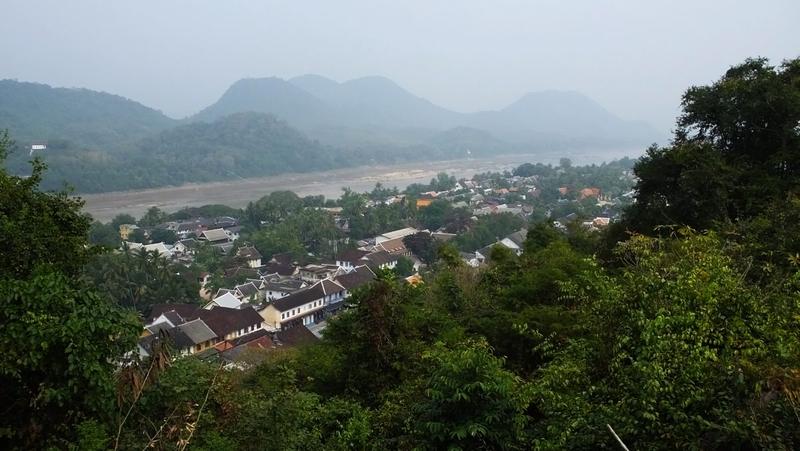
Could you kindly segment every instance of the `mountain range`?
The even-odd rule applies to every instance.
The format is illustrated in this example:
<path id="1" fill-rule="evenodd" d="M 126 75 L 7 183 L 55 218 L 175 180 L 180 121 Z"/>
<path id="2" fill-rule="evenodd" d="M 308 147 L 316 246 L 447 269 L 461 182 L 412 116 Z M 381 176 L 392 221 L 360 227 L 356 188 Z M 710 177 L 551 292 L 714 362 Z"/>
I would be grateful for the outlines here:
<path id="1" fill-rule="evenodd" d="M 471 113 L 459 113 L 441 107 L 414 95 L 387 78 L 374 76 L 355 79 L 341 83 L 316 75 L 306 75 L 286 80 L 274 78 L 243 79 L 233 84 L 217 101 L 189 119 L 208 121 L 236 112 L 251 111 L 273 114 L 313 135 L 320 131 L 335 128 L 363 130 L 393 130 L 402 129 L 445 130 L 457 127 L 468 127 L 488 132 L 503 140 L 519 144 L 539 143 L 543 140 L 561 140 L 574 143 L 582 142 L 601 145 L 608 144 L 640 143 L 657 136 L 657 132 L 645 123 L 620 119 L 589 98 L 575 91 L 546 91 L 530 93 L 502 110 Z"/>
<path id="2" fill-rule="evenodd" d="M 285 80 L 275 77 L 242 79 L 230 86 L 217 101 L 196 114 L 180 120 L 168 117 L 156 110 L 119 96 L 85 89 L 54 88 L 43 84 L 0 80 L 0 129 L 8 129 L 19 145 L 5 163 L 11 171 L 25 173 L 29 143 L 47 141 L 48 149 L 41 154 L 50 167 L 44 186 L 55 188 L 67 182 L 82 193 L 142 188 L 243 177 L 318 170 L 357 165 L 428 159 L 445 159 L 542 150 L 643 146 L 660 138 L 659 134 L 645 123 L 622 120 L 586 96 L 576 92 L 550 91 L 530 93 L 502 110 L 462 114 L 441 107 L 411 93 L 385 77 L 370 76 L 340 83 L 317 75 L 306 75 Z"/>

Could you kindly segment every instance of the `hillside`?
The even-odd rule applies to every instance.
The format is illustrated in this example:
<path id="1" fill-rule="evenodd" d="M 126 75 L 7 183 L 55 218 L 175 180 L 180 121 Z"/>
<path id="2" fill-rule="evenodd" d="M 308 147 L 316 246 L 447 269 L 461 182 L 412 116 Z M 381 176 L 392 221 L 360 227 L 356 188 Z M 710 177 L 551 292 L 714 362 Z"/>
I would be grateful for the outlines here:
<path id="1" fill-rule="evenodd" d="M 348 126 L 366 126 L 399 128 L 414 127 L 437 129 L 450 127 L 459 122 L 459 114 L 440 107 L 407 91 L 388 78 L 377 76 L 364 77 L 339 83 L 317 75 L 306 75 L 289 79 L 290 83 L 308 92 L 329 105 L 339 113 L 339 125 Z"/>
<path id="2" fill-rule="evenodd" d="M 544 138 L 562 138 L 575 143 L 596 141 L 603 142 L 644 142 L 657 136 L 657 132 L 652 127 L 640 122 L 622 120 L 588 97 L 576 91 L 557 91 L 552 90 L 529 93 L 500 111 L 485 111 L 470 115 L 467 122 L 473 127 L 488 130 L 516 141 L 529 142 Z"/>
<path id="3" fill-rule="evenodd" d="M 105 147 L 112 150 L 115 145 L 147 136 L 173 126 L 176 122 L 160 112 L 120 96 L 84 89 L 54 88 L 44 84 L 21 82 L 10 80 L 0 80 L 0 128 L 7 128 L 19 143 L 27 145 L 30 141 L 54 141 L 62 146 Z"/>
<path id="4" fill-rule="evenodd" d="M 311 94 L 279 78 L 270 77 L 255 79 L 242 79 L 233 84 L 221 97 L 218 101 L 204 109 L 189 119 L 191 121 L 203 121 L 210 122 L 233 113 L 248 112 L 255 112 L 272 114 L 284 120 L 297 127 L 307 127 L 318 126 L 331 122 L 335 117 L 334 111 L 326 104 Z"/>
<path id="5" fill-rule="evenodd" d="M 346 164 L 349 160 L 336 159 L 330 149 L 308 138 L 300 132 L 272 116 L 261 113 L 237 113 L 210 123 L 200 122 L 176 127 L 127 146 L 125 152 L 113 153 L 73 148 L 45 152 L 42 156 L 50 168 L 44 182 L 45 188 L 59 188 L 66 180 L 80 192 L 96 192 L 154 187 L 159 186 L 271 175 L 287 172 L 304 172 L 330 168 Z M 22 157 L 9 162 L 10 170 L 24 174 L 27 170 L 27 152 Z"/>
<path id="6" fill-rule="evenodd" d="M 284 122 L 271 115 L 260 113 L 235 113 L 211 123 L 195 123 L 181 126 L 144 140 L 138 144 L 138 162 L 145 166 L 149 160 L 162 169 L 165 177 L 171 177 L 173 182 L 205 181 L 231 177 L 238 178 L 263 176 L 287 172 L 303 172 L 329 168 L 339 163 L 328 148 L 310 139 Z"/>

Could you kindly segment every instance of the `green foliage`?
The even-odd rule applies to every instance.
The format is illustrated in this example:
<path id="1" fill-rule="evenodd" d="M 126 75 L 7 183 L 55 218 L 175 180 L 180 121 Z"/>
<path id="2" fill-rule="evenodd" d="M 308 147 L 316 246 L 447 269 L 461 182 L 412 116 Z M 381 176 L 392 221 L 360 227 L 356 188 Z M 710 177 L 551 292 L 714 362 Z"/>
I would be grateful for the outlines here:
<path id="1" fill-rule="evenodd" d="M 119 226 L 123 224 L 136 224 L 137 222 L 135 218 L 131 215 L 127 214 L 117 214 L 112 220 L 110 224 L 113 228 L 119 232 Z"/>
<path id="2" fill-rule="evenodd" d="M 46 262 L 55 270 L 71 275 L 77 274 L 90 255 L 90 250 L 85 246 L 90 226 L 90 219 L 79 211 L 84 204 L 80 199 L 71 197 L 67 192 L 45 192 L 40 190 L 39 185 L 47 167 L 36 158 L 30 163 L 31 172 L 29 177 L 10 176 L 5 169 L 0 169 L 0 246 L 3 250 L 3 257 L 0 261 L 0 279 L 8 277 L 24 278 L 31 274 L 35 267 Z M 4 155 L 12 143 L 7 132 L 0 132 L 0 156 Z"/>
<path id="3" fill-rule="evenodd" d="M 733 446 L 772 447 L 780 443 L 792 449 L 798 442 L 798 424 L 793 412 L 793 397 L 781 384 L 796 384 L 791 374 L 799 363 L 796 319 L 786 313 L 798 311 L 797 297 L 781 289 L 766 291 L 745 283 L 714 235 L 686 235 L 680 239 L 660 240 L 636 237 L 618 249 L 626 265 L 620 277 L 613 279 L 597 274 L 587 287 L 575 283 L 576 292 L 592 312 L 590 336 L 595 338 L 588 353 L 577 352 L 573 346 L 565 348 L 541 383 L 550 388 L 558 387 L 567 392 L 552 396 L 540 391 L 545 398 L 583 398 L 574 404 L 589 410 L 581 413 L 584 429 L 571 429 L 558 421 L 567 421 L 569 409 L 550 413 L 554 422 L 545 421 L 542 430 L 569 431 L 561 436 L 550 436 L 554 440 L 566 439 L 567 448 L 596 439 L 605 422 L 611 423 L 629 445 L 637 449 L 686 448 L 729 449 Z M 587 365 L 595 368 L 595 378 L 578 385 L 558 384 L 550 377 L 574 381 L 576 377 L 562 374 Z M 588 382 L 595 389 L 586 391 Z"/>
<path id="4" fill-rule="evenodd" d="M 407 277 L 414 274 L 414 264 L 408 257 L 400 256 L 397 261 L 397 263 L 393 270 L 398 277 Z"/>
<path id="5" fill-rule="evenodd" d="M 133 315 L 125 312 L 93 289 L 62 274 L 48 269 L 35 272 L 25 279 L 0 280 L 0 289 L 4 295 L 0 318 L 3 328 L 0 339 L 4 351 L 0 357 L 0 377 L 3 388 L 0 399 L 5 407 L 0 418 L 0 430 L 7 444 L 22 447 L 36 446 L 72 436 L 72 427 L 93 415 L 108 420 L 114 410 L 114 369 L 122 355 L 133 347 L 140 330 L 139 320 Z"/>
<path id="6" fill-rule="evenodd" d="M 534 253 L 548 246 L 553 242 L 563 239 L 563 235 L 549 222 L 539 222 L 530 227 L 527 233 L 526 240 L 524 243 L 524 252 L 529 255 Z"/>
<path id="7" fill-rule="evenodd" d="M 119 248 L 121 241 L 118 229 L 109 224 L 104 224 L 98 221 L 94 221 L 90 226 L 89 235 L 89 242 L 94 245 L 101 246 L 111 249 Z"/>
<path id="8" fill-rule="evenodd" d="M 140 227 L 149 228 L 153 227 L 166 221 L 167 215 L 160 209 L 152 205 L 137 223 Z"/>
<path id="9" fill-rule="evenodd" d="M 156 243 L 163 242 L 170 245 L 174 244 L 177 240 L 177 236 L 175 232 L 171 230 L 158 228 L 160 229 L 152 229 L 149 234 L 149 241 L 152 243 Z"/>
<path id="10" fill-rule="evenodd" d="M 678 121 L 674 145 L 666 148 L 651 148 L 646 157 L 636 164 L 635 172 L 639 177 L 637 202 L 628 213 L 631 228 L 651 234 L 655 225 L 664 224 L 688 225 L 696 229 L 709 229 L 722 222 L 745 220 L 761 215 L 772 203 L 785 199 L 786 193 L 796 192 L 800 166 L 800 131 L 797 127 L 800 115 L 800 59 L 787 61 L 777 68 L 770 66 L 765 59 L 752 59 L 729 69 L 723 77 L 711 86 L 692 87 L 683 95 L 683 112 Z"/>
<path id="11" fill-rule="evenodd" d="M 450 202 L 443 200 L 435 200 L 428 206 L 421 209 L 418 215 L 418 219 L 423 227 L 435 231 L 444 226 L 446 217 L 452 209 Z"/>
<path id="12" fill-rule="evenodd" d="M 196 281 L 189 277 L 180 277 L 180 268 L 173 265 L 155 251 L 148 252 L 141 249 L 136 251 L 126 250 L 120 253 L 110 253 L 97 256 L 86 268 L 85 276 L 92 284 L 105 293 L 120 306 L 133 308 L 143 313 L 147 312 L 152 305 L 160 303 L 193 303 L 199 300 L 199 287 Z"/>
<path id="13" fill-rule="evenodd" d="M 515 375 L 503 368 L 503 359 L 493 356 L 491 350 L 484 341 L 462 343 L 453 349 L 439 343 L 423 355 L 423 362 L 428 366 L 424 388 L 424 397 L 415 407 L 416 424 L 415 428 L 421 442 L 434 449 L 523 449 L 525 442 L 526 411 L 530 398 L 524 383 Z"/>
<path id="14" fill-rule="evenodd" d="M 418 233 L 404 237 L 403 240 L 404 245 L 417 257 L 425 263 L 430 265 L 434 263 L 437 257 L 437 253 L 438 245 L 429 232 L 419 232 Z"/>
<path id="15" fill-rule="evenodd" d="M 502 213 L 481 216 L 476 223 L 472 225 L 468 231 L 458 236 L 452 240 L 455 246 L 462 251 L 472 252 L 483 247 L 493 243 L 518 230 L 525 224 L 521 218 L 510 213 Z"/>

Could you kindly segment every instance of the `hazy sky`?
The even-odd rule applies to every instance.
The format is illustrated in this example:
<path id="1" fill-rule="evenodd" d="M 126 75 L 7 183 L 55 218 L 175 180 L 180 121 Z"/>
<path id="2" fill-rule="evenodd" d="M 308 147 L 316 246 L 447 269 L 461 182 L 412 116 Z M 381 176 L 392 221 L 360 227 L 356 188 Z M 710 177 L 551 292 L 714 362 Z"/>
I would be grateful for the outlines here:
<path id="1" fill-rule="evenodd" d="M 168 1 L 72 1 L 2 0 L 0 36 L 0 78 L 45 82 L 56 86 L 85 87 L 126 96 L 178 118 L 188 115 L 215 101 L 231 83 L 242 77 L 278 76 L 285 78 L 312 72 L 341 81 L 366 75 L 385 75 L 414 93 L 442 106 L 464 112 L 501 108 L 527 92 L 548 89 L 571 89 L 587 94 L 624 119 L 644 119 L 662 128 L 670 128 L 683 90 L 691 84 L 706 83 L 718 78 L 726 68 L 750 56 L 767 56 L 775 62 L 800 55 L 800 0 L 636 1 L 509 1 L 421 0 L 365 1 L 335 0 L 305 1 Z"/>

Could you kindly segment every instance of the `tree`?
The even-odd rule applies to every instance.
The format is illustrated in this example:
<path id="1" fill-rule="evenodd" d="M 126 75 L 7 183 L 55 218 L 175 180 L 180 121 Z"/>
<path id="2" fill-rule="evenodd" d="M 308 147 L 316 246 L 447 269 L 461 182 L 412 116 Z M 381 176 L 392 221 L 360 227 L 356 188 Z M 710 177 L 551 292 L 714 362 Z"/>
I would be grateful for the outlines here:
<path id="1" fill-rule="evenodd" d="M 137 243 L 147 243 L 148 241 L 147 237 L 143 228 L 136 228 L 129 233 L 127 241 Z"/>
<path id="2" fill-rule="evenodd" d="M 174 231 L 168 229 L 158 228 L 150 231 L 149 241 L 153 243 L 163 242 L 167 244 L 174 244 L 177 240 L 177 236 Z"/>
<path id="3" fill-rule="evenodd" d="M 434 200 L 431 204 L 424 208 L 422 208 L 418 216 L 420 223 L 426 228 L 435 231 L 442 227 L 445 223 L 446 218 L 452 208 L 450 202 L 443 200 Z"/>
<path id="4" fill-rule="evenodd" d="M 39 186 L 47 167 L 39 158 L 31 161 L 31 175 L 27 178 L 8 174 L 5 169 L 0 169 L 0 246 L 3 250 L 3 256 L 0 260 L 0 278 L 24 278 L 31 274 L 36 266 L 46 264 L 67 275 L 77 274 L 90 256 L 91 250 L 85 245 L 91 223 L 89 217 L 80 212 L 84 202 L 71 196 L 66 192 L 42 192 Z M 0 132 L 0 164 L 12 143 L 7 132 Z"/>
<path id="5" fill-rule="evenodd" d="M 57 272 L 37 271 L 26 279 L 0 280 L 0 289 L 4 294 L 3 307 L 0 311 L 0 321 L 3 325 L 0 341 L 4 351 L 0 357 L 0 381 L 4 388 L 0 393 L 0 401 L 4 407 L 0 416 L 0 426 L 4 439 L 21 447 L 41 447 L 45 442 L 57 446 L 58 442 L 71 436 L 73 426 L 86 419 L 94 417 L 108 420 L 114 411 L 115 385 L 113 373 L 120 358 L 134 346 L 141 327 L 135 315 L 125 312 L 89 287 Z"/>
<path id="6" fill-rule="evenodd" d="M 128 214 L 118 214 L 111 220 L 110 224 L 118 233 L 120 225 L 125 224 L 136 224 L 136 219 L 132 216 Z"/>
<path id="7" fill-rule="evenodd" d="M 162 303 L 188 303 L 197 302 L 199 295 L 199 285 L 194 281 L 188 280 L 180 275 L 181 268 L 172 265 L 156 251 L 148 252 L 143 249 L 133 251 L 127 249 L 121 253 L 100 255 L 86 267 L 85 277 L 121 306 L 133 308 L 143 313 L 147 312 L 152 305 Z"/>
<path id="8" fill-rule="evenodd" d="M 79 425 L 92 419 L 109 419 L 114 411 L 114 386 L 113 371 L 123 355 L 132 348 L 140 330 L 137 318 L 119 308 L 75 277 L 93 252 L 87 241 L 90 219 L 79 212 L 83 202 L 63 192 L 43 192 L 38 188 L 46 167 L 36 158 L 32 163 L 32 174 L 28 179 L 10 175 L 0 168 L 0 242 L 4 250 L 0 265 L 0 291 L 3 295 L 0 307 L 0 345 L 5 350 L 0 357 L 0 404 L 0 443 L 3 448 L 27 449 L 64 448 Z M 6 132 L 0 134 L 0 160 L 6 156 L 10 140 Z"/>
<path id="9" fill-rule="evenodd" d="M 109 224 L 104 224 L 98 221 L 94 221 L 91 225 L 89 233 L 89 242 L 92 244 L 109 248 L 118 248 L 121 242 L 119 231 Z"/>
<path id="10" fill-rule="evenodd" d="M 138 222 L 138 226 L 147 228 L 154 227 L 166 221 L 168 216 L 162 210 L 155 206 L 151 206 Z"/>
<path id="11" fill-rule="evenodd" d="M 393 270 L 398 277 L 407 277 L 414 274 L 414 265 L 412 261 L 408 258 L 403 256 L 399 256 L 396 265 Z"/>
<path id="12" fill-rule="evenodd" d="M 501 213 L 481 216 L 475 224 L 473 224 L 469 231 L 456 237 L 452 241 L 460 250 L 471 252 L 493 243 L 518 230 L 524 225 L 524 220 L 510 213 Z"/>
<path id="13" fill-rule="evenodd" d="M 796 332 L 798 306 L 794 286 L 800 278 L 764 289 L 749 283 L 726 254 L 718 237 L 713 234 L 698 235 L 683 229 L 676 238 L 656 239 L 637 236 L 620 246 L 618 253 L 626 265 L 617 279 L 594 272 L 572 280 L 564 295 L 587 307 L 592 316 L 587 320 L 588 334 L 560 351 L 537 384 L 538 405 L 547 419 L 540 426 L 541 436 L 556 440 L 550 446 L 570 448 L 610 441 L 602 428 L 609 422 L 633 449 L 647 449 L 696 447 L 706 449 L 757 448 L 792 448 L 800 439 L 794 397 L 799 385 L 794 375 L 800 362 L 800 339 Z"/>
<path id="14" fill-rule="evenodd" d="M 435 178 L 431 179 L 430 186 L 430 190 L 437 191 L 446 191 L 451 189 L 455 187 L 457 183 L 455 176 L 451 176 L 444 172 L 439 172 Z"/>
<path id="15" fill-rule="evenodd" d="M 512 373 L 503 368 L 503 359 L 494 356 L 486 342 L 478 340 L 460 344 L 454 348 L 438 343 L 422 357 L 428 371 L 424 385 L 424 398 L 415 406 L 416 430 L 420 440 L 432 448 L 465 449 L 499 449 L 523 447 L 526 439 L 524 431 L 527 421 L 525 412 L 531 397 L 523 382 Z"/>
<path id="16" fill-rule="evenodd" d="M 629 229 L 651 234 L 655 225 L 668 224 L 688 225 L 696 229 L 714 228 L 716 224 L 750 219 L 760 215 L 773 204 L 784 202 L 788 194 L 797 192 L 800 172 L 800 130 L 796 127 L 800 118 L 800 59 L 787 61 L 777 68 L 770 66 L 765 59 L 751 59 L 727 71 L 723 77 L 711 86 L 692 87 L 683 95 L 683 112 L 679 119 L 673 146 L 663 148 L 652 147 L 634 169 L 639 179 L 637 201 L 626 213 Z"/>
<path id="17" fill-rule="evenodd" d="M 418 233 L 404 237 L 403 240 L 404 245 L 417 257 L 425 263 L 430 265 L 435 262 L 437 254 L 437 244 L 429 232 L 419 232 Z"/>
<path id="18" fill-rule="evenodd" d="M 528 254 L 532 254 L 548 246 L 551 243 L 563 239 L 563 235 L 559 232 L 551 222 L 539 222 L 530 227 L 527 233 L 526 239 L 524 243 L 524 253 Z"/>

